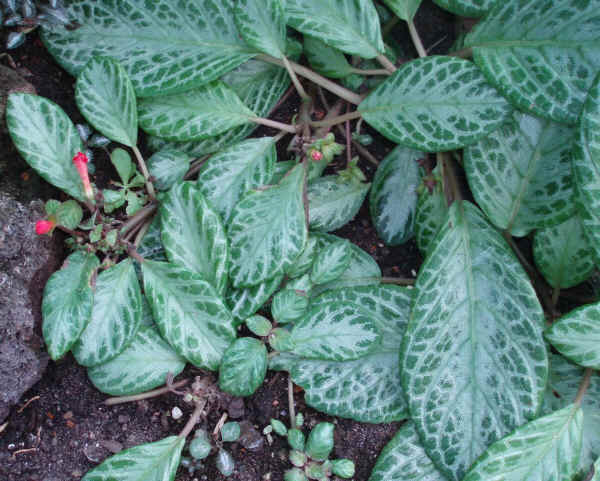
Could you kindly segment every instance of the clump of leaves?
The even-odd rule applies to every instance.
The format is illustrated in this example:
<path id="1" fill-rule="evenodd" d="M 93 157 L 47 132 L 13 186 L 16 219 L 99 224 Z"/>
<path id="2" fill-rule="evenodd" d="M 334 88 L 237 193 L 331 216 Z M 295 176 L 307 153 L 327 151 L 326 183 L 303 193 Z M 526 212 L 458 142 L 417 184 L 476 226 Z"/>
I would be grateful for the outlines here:
<path id="1" fill-rule="evenodd" d="M 78 249 L 49 281 L 43 296 L 44 336 L 53 359 L 72 350 L 98 388 L 112 395 L 135 395 L 164 383 L 168 373 L 179 374 L 186 363 L 219 372 L 219 388 L 231 394 L 248 397 L 261 385 L 268 369 L 284 370 L 304 391 L 307 404 L 325 413 L 372 423 L 408 420 L 378 458 L 371 480 L 440 479 L 570 479 L 589 472 L 600 451 L 597 393 L 596 303 L 560 315 L 562 290 L 587 280 L 599 256 L 598 183 L 600 106 L 600 2 L 515 0 L 504 1 L 435 0 L 455 14 L 483 18 L 461 41 L 457 55 L 427 55 L 412 20 L 421 2 L 386 0 L 376 8 L 372 0 L 262 0 L 175 2 L 159 0 L 150 9 L 142 0 L 104 1 L 81 0 L 66 7 L 75 30 L 43 31 L 43 41 L 61 64 L 77 77 L 76 99 L 83 116 L 100 134 L 124 147 L 110 154 L 120 180 L 100 193 L 70 162 L 84 148 L 74 126 L 58 106 L 40 97 L 13 93 L 7 107 L 7 124 L 17 147 L 34 170 L 82 204 L 82 219 L 74 206 L 53 205 L 42 231 L 62 228 L 71 234 Z M 355 245 L 329 234 L 352 220 L 368 195 L 371 218 L 383 242 L 393 247 L 415 237 L 425 259 L 413 288 L 397 286 L 412 280 L 383 278 L 375 261 Z M 127 462 L 151 463 L 160 448 L 160 477 L 173 480 L 184 440 L 179 436 L 129 450 Z M 383 33 L 395 28 L 394 14 L 406 23 L 420 58 L 401 63 Z M 268 117 L 291 81 L 302 100 L 299 114 L 287 124 Z M 363 123 L 398 145 L 379 163 L 368 150 Z M 128 480 L 140 479 L 111 457 L 97 469 Z M 150 136 L 149 145 L 156 152 L 147 165 L 138 147 L 138 124 Z M 533 235 L 534 269 L 513 239 Z M 246 138 L 259 123 L 280 130 L 274 137 Z M 278 161 L 275 146 L 288 133 L 291 158 Z M 364 159 L 378 165 L 371 185 L 360 164 Z M 303 47 L 310 65 L 323 75 L 295 62 Z M 244 323 L 254 335 L 238 338 L 236 328 Z M 59 208 L 73 212 L 68 221 L 58 220 Z M 330 105 L 319 87 L 339 97 Z M 467 187 L 474 202 L 462 199 Z M 548 343 L 565 357 L 549 353 Z"/>

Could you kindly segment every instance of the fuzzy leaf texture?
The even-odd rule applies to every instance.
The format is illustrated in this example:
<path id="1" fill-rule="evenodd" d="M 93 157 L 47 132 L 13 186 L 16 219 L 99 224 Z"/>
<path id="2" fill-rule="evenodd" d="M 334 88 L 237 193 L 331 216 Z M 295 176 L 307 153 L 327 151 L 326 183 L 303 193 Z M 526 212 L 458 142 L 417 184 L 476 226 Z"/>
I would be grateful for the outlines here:
<path id="1" fill-rule="evenodd" d="M 500 1 L 498 0 L 433 0 L 437 5 L 459 16 L 472 17 L 477 17 L 475 18 L 483 17 L 488 12 Z"/>
<path id="2" fill-rule="evenodd" d="M 254 338 L 237 338 L 233 344 L 225 351 L 219 373 L 219 386 L 221 390 L 235 396 L 248 396 L 253 394 L 263 382 L 267 371 L 267 351 L 265 345 L 260 341 Z"/>
<path id="3" fill-rule="evenodd" d="M 370 215 L 379 235 L 385 243 L 392 246 L 401 244 L 412 238 L 414 231 L 415 214 L 417 206 L 417 188 L 421 180 L 418 161 L 426 155 L 421 152 L 401 147 L 397 147 L 387 155 L 377 169 L 369 196 Z"/>
<path id="4" fill-rule="evenodd" d="M 183 370 L 186 363 L 185 359 L 176 353 L 167 342 L 163 340 L 153 325 L 143 325 L 139 330 L 129 346 L 119 355 L 107 362 L 88 369 L 88 376 L 96 388 L 105 393 L 115 396 L 133 395 L 150 390 L 165 384 L 168 372 L 175 376 Z"/>
<path id="5" fill-rule="evenodd" d="M 233 325 L 233 317 L 211 284 L 195 273 L 175 264 L 145 260 L 142 265 L 145 295 L 152 309 L 153 315 L 161 334 L 178 353 L 197 367 L 217 370 L 223 354 L 236 335 Z"/>
<path id="6" fill-rule="evenodd" d="M 235 22 L 243 39 L 245 40 L 247 44 L 259 51 L 270 55 L 277 58 L 283 58 L 286 47 L 286 22 L 283 4 L 283 0 L 238 0 L 234 8 Z"/>
<path id="7" fill-rule="evenodd" d="M 174 150 L 162 150 L 153 154 L 147 161 L 148 171 L 153 178 L 153 183 L 156 188 L 160 190 L 167 190 L 177 183 L 182 181 L 189 167 L 191 159 L 187 154 Z"/>
<path id="8" fill-rule="evenodd" d="M 85 0 L 67 5 L 67 16 L 80 26 L 75 29 L 43 29 L 42 39 L 49 51 L 68 72 L 75 76 L 79 73 L 89 59 L 94 56 L 112 56 L 125 68 L 130 77 L 138 96 L 165 95 L 189 90 L 214 80 L 241 64 L 256 54 L 240 37 L 234 22 L 232 8 L 234 0 L 198 0 L 194 2 L 175 2 L 164 0 L 149 2 L 142 0 L 124 0 L 117 2 L 110 0 Z"/>
<path id="9" fill-rule="evenodd" d="M 137 105 L 134 88 L 124 68 L 115 59 L 104 57 L 94 57 L 88 62 L 77 78 L 75 96 L 78 108 L 89 123 L 104 136 L 116 142 L 132 147 L 137 144 L 138 130 Z"/>
<path id="10" fill-rule="evenodd" d="M 54 361 L 60 358 L 68 351 L 78 339 L 90 320 L 92 313 L 93 299 L 94 295 L 93 276 L 100 263 L 94 254 L 76 251 L 67 258 L 61 269 L 51 275 L 44 289 L 42 304 L 42 316 L 43 320 L 42 331 L 49 355 Z"/>
<path id="11" fill-rule="evenodd" d="M 484 218 L 480 211 L 467 201 L 453 202 L 448 220 L 434 240 L 434 244 L 420 271 L 415 287 L 411 316 L 403 342 L 401 357 L 402 382 L 413 419 L 428 455 L 449 479 L 460 480 L 478 456 L 494 441 L 501 438 L 520 425 L 536 416 L 545 387 L 548 369 L 547 355 L 542 336 L 543 312 L 529 278 L 502 237 Z"/>
<path id="12" fill-rule="evenodd" d="M 283 279 L 283 274 L 280 274 L 255 286 L 238 288 L 230 287 L 226 297 L 226 301 L 235 319 L 237 325 L 248 317 L 254 314 L 260 309 L 279 287 Z"/>
<path id="13" fill-rule="evenodd" d="M 283 272 L 292 265 L 303 249 L 307 240 L 307 228 L 302 195 L 305 175 L 303 165 L 298 165 L 277 185 L 261 191 L 251 191 L 234 208 L 228 230 L 230 250 L 230 277 L 235 287 L 256 285 Z"/>
<path id="14" fill-rule="evenodd" d="M 132 341 L 142 321 L 142 295 L 132 260 L 126 259 L 101 272 L 97 277 L 91 318 L 85 329 L 73 347 L 73 353 L 78 363 L 84 366 L 94 366 L 111 360 L 123 351 Z"/>
<path id="15" fill-rule="evenodd" d="M 352 55 L 357 55 L 364 58 L 373 58 L 383 53 L 384 49 L 378 14 L 371 0 L 285 0 L 285 11 L 288 25 L 305 34 L 314 36 L 331 46 Z"/>
<path id="16" fill-rule="evenodd" d="M 409 316 L 412 290 L 402 287 L 387 285 L 347 287 L 329 291 L 315 298 L 312 305 L 324 307 L 330 304 L 342 302 L 361 312 L 372 321 L 381 335 L 381 342 L 375 346 L 369 354 L 353 361 L 331 361 L 311 360 L 297 356 L 289 357 L 284 368 L 290 371 L 293 381 L 304 389 L 306 403 L 318 410 L 327 414 L 356 420 L 362 422 L 376 423 L 396 421 L 408 418 L 408 411 L 400 381 L 400 366 L 398 362 L 400 347 Z"/>
<path id="17" fill-rule="evenodd" d="M 571 143 L 574 132 L 572 128 L 525 114 L 515 113 L 512 119 L 490 135 L 476 144 L 466 148 L 464 152 L 464 163 L 469 185 L 478 204 L 492 223 L 502 230 L 507 230 L 514 236 L 523 236 L 535 229 L 550 226 L 566 220 L 574 214 L 575 207 L 571 173 Z"/>
<path id="18" fill-rule="evenodd" d="M 576 201 L 582 220 L 584 231 L 589 240 L 597 262 L 600 260 L 600 74 L 598 74 L 586 100 L 581 116 L 573 146 L 572 170 L 575 183 Z"/>
<path id="19" fill-rule="evenodd" d="M 180 438 L 176 436 L 170 436 L 159 441 L 136 446 L 120 452 L 112 456 L 83 476 L 82 481 L 173 481 L 180 461 L 181 452 L 185 443 L 185 438 Z"/>
<path id="20" fill-rule="evenodd" d="M 212 208 L 201 193 L 197 185 L 192 182 L 183 182 L 174 186 L 164 197 L 159 209 L 161 221 L 161 238 L 167 257 L 170 262 L 183 266 L 188 270 L 197 273 L 214 287 L 219 295 L 224 296 L 227 285 L 228 253 L 227 238 L 223 224 L 218 214 Z"/>
<path id="21" fill-rule="evenodd" d="M 561 410 L 534 420 L 520 427 L 513 433 L 490 446 L 465 477 L 463 481 L 506 481 L 539 480 L 570 481 L 575 473 L 578 465 L 582 441 L 583 413 L 578 405 L 569 405 Z"/>
<path id="22" fill-rule="evenodd" d="M 323 284 L 332 282 L 339 278 L 348 267 L 350 263 L 351 253 L 350 241 L 347 240 L 334 243 L 321 250 L 315 258 L 310 275 L 311 283 L 318 284 Z"/>
<path id="23" fill-rule="evenodd" d="M 220 81 L 216 81 L 207 85 L 182 93 L 141 99 L 138 106 L 139 123 L 142 129 L 149 134 L 175 141 L 185 141 L 205 139 L 222 133 L 230 129 L 250 122 L 256 115 L 244 105 L 235 92 Z"/>
<path id="24" fill-rule="evenodd" d="M 415 240 L 420 251 L 425 255 L 427 255 L 433 243 L 434 238 L 446 221 L 448 213 L 448 205 L 443 190 L 443 186 L 440 178 L 435 181 L 430 191 L 426 185 L 422 185 L 422 190 L 419 194 L 417 203 L 415 223 Z M 438 166 L 432 172 L 437 179 Z"/>
<path id="25" fill-rule="evenodd" d="M 36 95 L 13 93 L 8 98 L 6 109 L 6 123 L 13 142 L 21 155 L 34 170 L 43 178 L 69 195 L 79 200 L 85 200 L 82 182 L 72 162 L 73 156 L 83 149 L 80 137 L 73 123 L 60 107 L 51 101 Z"/>
<path id="26" fill-rule="evenodd" d="M 581 1 L 577 0 L 550 1 L 530 0 L 508 0 L 497 2 L 487 15 L 466 37 L 464 45 L 473 49 L 473 59 L 490 83 L 495 86 L 518 108 L 544 118 L 571 124 L 576 122 L 588 91 L 600 66 L 600 0 Z"/>

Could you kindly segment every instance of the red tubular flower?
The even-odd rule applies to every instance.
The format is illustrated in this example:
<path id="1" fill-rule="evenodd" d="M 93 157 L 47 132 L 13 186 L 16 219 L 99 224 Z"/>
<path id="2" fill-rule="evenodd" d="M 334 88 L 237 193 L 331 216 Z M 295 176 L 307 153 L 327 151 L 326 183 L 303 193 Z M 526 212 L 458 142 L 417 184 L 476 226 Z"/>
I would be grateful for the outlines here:
<path id="1" fill-rule="evenodd" d="M 323 155 L 320 151 L 316 150 L 312 150 L 311 155 L 312 160 L 316 161 L 320 161 L 323 157 Z"/>
<path id="2" fill-rule="evenodd" d="M 83 183 L 85 195 L 91 200 L 93 200 L 94 196 L 93 190 L 90 183 L 89 179 L 87 166 L 88 160 L 87 156 L 83 152 L 78 152 L 73 158 L 73 162 Z"/>
<path id="3" fill-rule="evenodd" d="M 50 220 L 39 220 L 38 222 L 37 220 L 35 227 L 35 231 L 37 235 L 42 235 L 51 233 L 56 225 L 54 221 Z"/>

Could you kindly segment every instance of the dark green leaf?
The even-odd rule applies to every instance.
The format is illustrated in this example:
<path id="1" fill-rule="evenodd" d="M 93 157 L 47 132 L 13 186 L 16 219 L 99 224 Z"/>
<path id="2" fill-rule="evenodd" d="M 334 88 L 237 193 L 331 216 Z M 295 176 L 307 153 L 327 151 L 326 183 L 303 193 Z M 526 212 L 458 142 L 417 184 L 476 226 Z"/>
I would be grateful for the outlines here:
<path id="1" fill-rule="evenodd" d="M 304 35 L 304 52 L 312 68 L 319 73 L 330 78 L 342 78 L 352 74 L 352 66 L 350 65 L 343 52 L 322 42 L 319 38 L 308 35 Z"/>
<path id="2" fill-rule="evenodd" d="M 277 58 L 283 57 L 286 47 L 286 20 L 282 0 L 238 0 L 234 7 L 235 21 L 242 37 L 246 43 L 257 50 L 265 53 Z"/>

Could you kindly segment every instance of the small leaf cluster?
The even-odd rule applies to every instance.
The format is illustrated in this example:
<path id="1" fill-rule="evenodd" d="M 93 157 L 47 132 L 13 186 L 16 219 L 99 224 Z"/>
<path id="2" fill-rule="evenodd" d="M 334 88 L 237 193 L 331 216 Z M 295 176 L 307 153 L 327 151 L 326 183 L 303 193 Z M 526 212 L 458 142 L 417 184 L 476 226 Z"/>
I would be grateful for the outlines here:
<path id="1" fill-rule="evenodd" d="M 240 438 L 241 429 L 239 423 L 235 422 L 226 422 L 221 428 L 219 432 L 221 440 L 217 440 L 217 452 L 215 462 L 215 466 L 224 477 L 231 476 L 235 468 L 235 462 L 232 456 L 227 450 L 223 448 L 222 444 L 226 442 L 234 443 Z M 193 438 L 190 442 L 188 448 L 189 453 L 192 459 L 186 458 L 182 458 L 181 463 L 182 467 L 186 468 L 191 475 L 198 469 L 202 469 L 202 465 L 201 461 L 205 460 L 215 449 L 206 430 L 202 429 L 197 429 L 194 434 Z"/>

